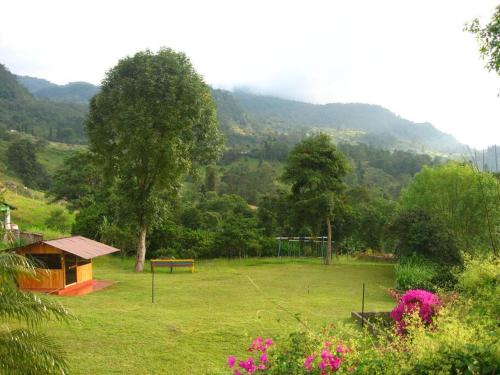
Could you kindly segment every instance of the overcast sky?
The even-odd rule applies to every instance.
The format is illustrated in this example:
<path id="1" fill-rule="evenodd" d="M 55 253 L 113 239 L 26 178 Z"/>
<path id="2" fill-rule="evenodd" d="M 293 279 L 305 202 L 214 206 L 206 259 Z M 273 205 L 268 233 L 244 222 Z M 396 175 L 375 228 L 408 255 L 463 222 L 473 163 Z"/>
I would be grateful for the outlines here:
<path id="1" fill-rule="evenodd" d="M 98 84 L 107 70 L 117 63 L 119 58 L 147 48 L 155 50 L 164 45 L 187 53 L 196 68 L 212 86 L 229 89 L 242 86 L 258 92 L 316 103 L 339 102 L 357 102 L 379 104 L 408 119 L 419 122 L 429 121 L 442 131 L 453 134 L 458 140 L 475 147 L 483 147 L 500 142 L 500 78 L 484 69 L 474 37 L 462 31 L 465 22 L 477 17 L 488 22 L 499 0 L 442 0 L 292 1 L 263 0 L 190 1 L 99 1 L 83 0 L 46 1 L 0 0 L 0 61 L 16 74 L 41 77 L 62 85 L 70 81 L 85 81 Z"/>

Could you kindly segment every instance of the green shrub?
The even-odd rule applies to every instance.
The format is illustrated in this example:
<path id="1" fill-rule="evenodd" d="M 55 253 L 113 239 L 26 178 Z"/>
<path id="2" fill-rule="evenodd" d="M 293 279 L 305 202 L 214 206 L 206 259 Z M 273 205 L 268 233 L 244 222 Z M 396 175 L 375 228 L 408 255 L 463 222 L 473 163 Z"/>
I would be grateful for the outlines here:
<path id="1" fill-rule="evenodd" d="M 436 290 L 436 286 L 432 281 L 438 276 L 437 267 L 434 265 L 425 261 L 422 258 L 415 256 L 402 258 L 395 268 L 396 288 L 401 290 L 418 289 L 422 289 L 434 291 Z"/>
<path id="2" fill-rule="evenodd" d="M 161 259 L 162 258 L 166 259 L 171 258 L 179 258 L 178 254 L 176 249 L 170 248 L 161 248 L 159 249 L 158 249 L 152 253 L 152 258 L 157 258 Z"/>
<path id="3" fill-rule="evenodd" d="M 64 209 L 60 208 L 54 208 L 51 212 L 45 221 L 45 225 L 50 228 L 61 231 L 66 233 L 70 231 L 72 222 L 72 218 Z"/>
<path id="4" fill-rule="evenodd" d="M 390 231 L 397 240 L 396 255 L 402 258 L 410 256 L 414 253 L 426 259 L 440 264 L 453 265 L 458 265 L 462 263 L 461 255 L 457 245 L 451 232 L 440 218 L 432 215 L 427 212 L 420 209 L 410 209 L 399 214 L 391 226 Z"/>
<path id="5" fill-rule="evenodd" d="M 498 258 L 478 258 L 476 259 L 467 259 L 465 270 L 459 275 L 458 288 L 462 293 L 470 297 L 479 297 L 488 296 L 495 293 L 495 291 L 499 288 L 500 268 L 500 262 Z"/>

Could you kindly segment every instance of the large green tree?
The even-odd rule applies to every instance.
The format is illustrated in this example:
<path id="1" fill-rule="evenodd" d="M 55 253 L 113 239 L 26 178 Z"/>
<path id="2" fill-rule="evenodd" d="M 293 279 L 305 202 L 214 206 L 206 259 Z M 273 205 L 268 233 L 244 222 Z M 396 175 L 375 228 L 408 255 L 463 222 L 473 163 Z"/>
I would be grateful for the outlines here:
<path id="1" fill-rule="evenodd" d="M 340 195 L 345 187 L 343 179 L 349 168 L 348 162 L 342 153 L 333 145 L 329 136 L 325 134 L 319 134 L 305 139 L 296 145 L 290 152 L 286 161 L 284 172 L 282 176 L 283 181 L 291 184 L 292 197 L 299 211 L 310 218 L 322 218 L 327 225 L 328 247 L 325 263 L 330 265 L 332 254 L 331 242 L 332 238 L 332 221 L 334 217 L 335 207 L 340 201 Z"/>
<path id="2" fill-rule="evenodd" d="M 455 238 L 462 249 L 471 252 L 479 250 L 498 250 L 498 238 L 497 229 L 500 225 L 500 199 L 497 181 L 491 174 L 475 170 L 471 166 L 454 163 L 450 163 L 434 168 L 425 167 L 421 172 L 417 173 L 411 185 L 406 189 L 401 198 L 401 206 L 402 210 L 420 209 L 442 219 L 453 233 Z"/>
<path id="3" fill-rule="evenodd" d="M 215 160 L 221 149 L 221 137 L 217 128 L 216 112 L 209 88 L 194 68 L 185 54 L 164 48 L 155 53 L 147 50 L 123 59 L 107 73 L 100 92 L 91 100 L 89 116 L 86 124 L 91 150 L 102 165 L 107 185 L 114 188 L 120 200 L 121 216 L 132 225 L 137 234 L 137 253 L 135 271 L 143 271 L 146 251 L 146 236 L 151 226 L 161 218 L 162 207 L 175 195 L 184 175 L 198 166 Z"/>

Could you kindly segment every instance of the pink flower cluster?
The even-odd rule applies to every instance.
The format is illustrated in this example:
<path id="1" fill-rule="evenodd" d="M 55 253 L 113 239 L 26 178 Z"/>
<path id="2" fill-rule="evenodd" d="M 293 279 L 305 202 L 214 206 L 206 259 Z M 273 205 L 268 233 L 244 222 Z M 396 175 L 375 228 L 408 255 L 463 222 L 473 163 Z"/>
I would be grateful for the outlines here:
<path id="1" fill-rule="evenodd" d="M 253 340 L 251 345 L 248 349 L 249 352 L 258 354 L 258 360 L 256 361 L 253 357 L 249 357 L 245 360 L 238 363 L 238 368 L 234 368 L 234 375 L 244 375 L 241 371 L 245 371 L 246 374 L 253 374 L 259 371 L 265 371 L 267 363 L 268 363 L 267 350 L 273 345 L 273 341 L 269 338 L 265 339 L 265 340 L 260 337 Z M 231 370 L 235 367 L 236 363 L 236 356 L 228 356 L 228 366 Z"/>
<path id="2" fill-rule="evenodd" d="M 441 302 L 438 296 L 431 292 L 424 290 L 415 289 L 407 291 L 400 299 L 398 305 L 391 311 L 391 317 L 397 324 L 398 331 L 401 333 L 405 332 L 405 318 L 412 313 L 417 310 L 420 317 L 425 324 L 428 324 L 432 323 L 432 318 L 435 314 L 441 303 Z"/>
<path id="3" fill-rule="evenodd" d="M 342 362 L 342 355 L 348 352 L 348 349 L 341 344 L 339 344 L 334 352 L 336 354 L 331 353 L 332 342 L 325 342 L 324 347 L 321 351 L 317 365 L 320 371 L 320 375 L 325 375 L 330 374 L 338 370 Z M 307 357 L 304 363 L 304 367 L 308 372 L 312 372 L 315 368 L 315 364 L 316 354 L 314 353 Z"/>

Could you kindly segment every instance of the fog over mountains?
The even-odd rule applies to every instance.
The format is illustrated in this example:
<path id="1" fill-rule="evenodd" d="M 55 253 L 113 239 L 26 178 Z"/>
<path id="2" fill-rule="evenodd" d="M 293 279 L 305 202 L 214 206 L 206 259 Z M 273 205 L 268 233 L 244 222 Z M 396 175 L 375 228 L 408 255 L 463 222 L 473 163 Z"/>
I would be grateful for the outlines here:
<path id="1" fill-rule="evenodd" d="M 220 125 L 226 136 L 229 146 L 246 143 L 252 143 L 252 139 L 296 132 L 304 134 L 321 131 L 328 133 L 338 142 L 356 143 L 361 142 L 376 147 L 392 149 L 412 150 L 416 152 L 431 152 L 461 154 L 467 154 L 467 147 L 459 142 L 451 135 L 443 133 L 429 123 L 416 123 L 400 117 L 384 107 L 359 103 L 334 103 L 319 105 L 269 96 L 258 95 L 240 90 L 230 91 L 214 89 L 213 95 L 218 111 Z M 34 133 L 40 136 L 71 143 L 84 143 L 83 123 L 89 99 L 99 91 L 99 87 L 85 82 L 72 82 L 65 85 L 58 85 L 41 78 L 12 75 L 5 67 L 0 65 L 0 83 L 3 88 L 0 93 L 0 120 L 10 128 Z M 23 112 L 21 116 L 15 113 L 15 110 Z M 59 140 L 56 136 L 55 132 L 59 132 Z"/>

